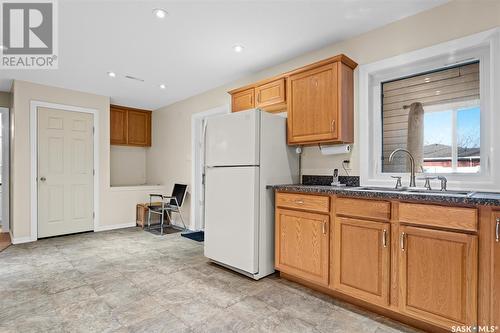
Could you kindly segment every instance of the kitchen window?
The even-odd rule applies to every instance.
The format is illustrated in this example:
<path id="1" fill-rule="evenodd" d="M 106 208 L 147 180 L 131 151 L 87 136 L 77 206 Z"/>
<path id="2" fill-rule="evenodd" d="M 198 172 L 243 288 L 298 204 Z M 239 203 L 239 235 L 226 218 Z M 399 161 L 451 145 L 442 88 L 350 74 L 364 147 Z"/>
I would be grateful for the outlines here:
<path id="1" fill-rule="evenodd" d="M 491 191 L 500 191 L 500 154 L 496 153 L 500 150 L 500 112 L 494 112 L 500 108 L 500 95 L 492 93 L 500 90 L 500 28 L 487 31 L 361 66 L 359 70 L 359 90 L 360 100 L 358 108 L 359 125 L 356 146 L 360 160 L 360 181 L 362 186 L 395 186 L 391 176 L 402 176 L 403 186 L 409 183 L 410 164 L 406 154 L 395 154 L 390 163 L 389 156 L 397 148 L 408 149 L 416 159 L 417 186 L 423 186 L 423 181 L 418 178 L 442 175 L 447 177 L 449 188 Z"/>
<path id="2" fill-rule="evenodd" d="M 415 159 L 417 170 L 427 174 L 472 173 L 480 173 L 481 129 L 479 61 L 466 64 L 449 67 L 381 83 L 382 101 L 382 159 L 382 172 L 409 172 L 409 161 L 405 155 L 400 155 L 389 161 L 390 153 L 398 148 L 408 149 Z"/>

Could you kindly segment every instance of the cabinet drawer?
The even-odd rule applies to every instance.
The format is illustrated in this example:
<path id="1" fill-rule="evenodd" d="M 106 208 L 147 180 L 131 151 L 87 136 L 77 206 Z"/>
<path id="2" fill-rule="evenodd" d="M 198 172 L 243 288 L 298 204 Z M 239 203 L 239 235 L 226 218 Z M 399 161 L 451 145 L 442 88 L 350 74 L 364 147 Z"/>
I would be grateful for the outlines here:
<path id="1" fill-rule="evenodd" d="M 327 196 L 310 195 L 297 193 L 276 193 L 276 205 L 279 207 L 306 210 L 325 213 L 329 213 L 329 197 Z"/>
<path id="2" fill-rule="evenodd" d="M 391 206 L 390 202 L 385 201 L 371 200 L 360 199 L 346 198 L 338 198 L 335 203 L 335 208 L 336 214 L 354 217 L 374 219 L 388 221 L 391 217 Z"/>
<path id="3" fill-rule="evenodd" d="M 470 231 L 477 231 L 477 210 L 473 208 L 451 207 L 433 205 L 406 203 L 400 203 L 399 208 L 399 221 L 413 224 L 463 230 Z"/>

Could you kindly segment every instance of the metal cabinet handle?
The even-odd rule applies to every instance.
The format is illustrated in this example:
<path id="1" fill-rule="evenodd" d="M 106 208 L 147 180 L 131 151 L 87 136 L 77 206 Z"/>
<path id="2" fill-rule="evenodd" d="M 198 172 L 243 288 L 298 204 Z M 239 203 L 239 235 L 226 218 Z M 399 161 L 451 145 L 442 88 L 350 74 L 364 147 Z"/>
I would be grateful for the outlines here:
<path id="1" fill-rule="evenodd" d="M 495 234 L 495 238 L 496 242 L 500 242 L 500 217 L 497 217 L 496 220 Z"/>
<path id="2" fill-rule="evenodd" d="M 326 234 L 326 221 L 323 221 L 322 226 L 322 230 L 323 234 Z"/>
<path id="3" fill-rule="evenodd" d="M 261 96 L 260 91 L 257 96 L 257 102 L 260 103 L 261 101 Z"/>
<path id="4" fill-rule="evenodd" d="M 295 203 L 300 204 L 304 204 L 304 201 L 302 200 L 295 200 Z"/>
<path id="5" fill-rule="evenodd" d="M 400 236 L 400 243 L 401 249 L 404 253 L 405 249 L 405 234 L 406 236 L 405 232 L 402 232 Z"/>
<path id="6" fill-rule="evenodd" d="M 387 246 L 387 230 L 384 229 L 382 235 L 382 239 L 383 247 L 386 248 Z"/>
<path id="7" fill-rule="evenodd" d="M 332 120 L 331 125 L 331 131 L 334 132 L 335 132 L 335 125 L 336 121 L 334 120 Z"/>

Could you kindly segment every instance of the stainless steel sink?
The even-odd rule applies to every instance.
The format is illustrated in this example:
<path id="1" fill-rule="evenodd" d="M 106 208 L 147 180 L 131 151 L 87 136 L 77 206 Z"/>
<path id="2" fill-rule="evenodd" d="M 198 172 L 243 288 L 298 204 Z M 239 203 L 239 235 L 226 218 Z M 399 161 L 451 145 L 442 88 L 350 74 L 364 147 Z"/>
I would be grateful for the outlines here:
<path id="1" fill-rule="evenodd" d="M 461 191 L 449 190 L 445 191 L 435 190 L 430 190 L 423 188 L 412 188 L 404 187 L 400 188 L 380 187 L 358 187 L 352 189 L 357 190 L 375 192 L 389 192 L 408 193 L 417 194 L 436 195 L 440 195 L 472 197 L 476 193 L 469 191 Z"/>
<path id="2" fill-rule="evenodd" d="M 357 190 L 365 191 L 382 192 L 403 192 L 407 190 L 409 188 L 403 187 L 399 188 L 385 187 L 357 187 L 352 189 Z"/>

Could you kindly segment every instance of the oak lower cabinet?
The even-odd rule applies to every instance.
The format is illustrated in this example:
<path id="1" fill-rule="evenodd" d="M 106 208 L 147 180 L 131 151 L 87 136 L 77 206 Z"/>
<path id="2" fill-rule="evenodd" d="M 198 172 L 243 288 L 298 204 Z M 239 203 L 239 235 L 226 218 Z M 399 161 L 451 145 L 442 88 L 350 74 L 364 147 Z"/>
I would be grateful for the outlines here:
<path id="1" fill-rule="evenodd" d="M 333 288 L 346 294 L 382 306 L 389 306 L 390 272 L 390 224 L 342 217 L 337 217 L 335 221 L 333 250 L 334 258 L 332 267 L 333 279 Z"/>
<path id="2" fill-rule="evenodd" d="M 491 229 L 493 235 L 492 240 L 492 269 L 491 304 L 491 308 L 490 315 L 491 321 L 490 325 L 500 327 L 500 212 L 496 211 L 498 212 L 494 212 L 492 220 Z"/>
<path id="3" fill-rule="evenodd" d="M 399 302 L 400 312 L 450 330 L 451 326 L 477 325 L 477 236 L 456 232 L 443 231 L 407 226 L 400 226 L 400 241 L 399 262 L 400 276 L 399 280 L 400 288 Z"/>
<path id="4" fill-rule="evenodd" d="M 276 222 L 275 265 L 278 270 L 327 287 L 329 283 L 329 215 L 286 209 L 276 208 Z"/>

